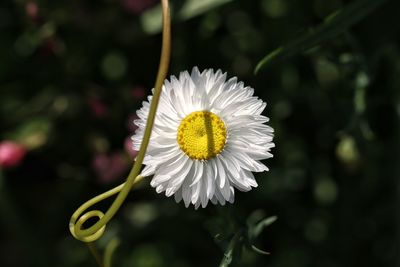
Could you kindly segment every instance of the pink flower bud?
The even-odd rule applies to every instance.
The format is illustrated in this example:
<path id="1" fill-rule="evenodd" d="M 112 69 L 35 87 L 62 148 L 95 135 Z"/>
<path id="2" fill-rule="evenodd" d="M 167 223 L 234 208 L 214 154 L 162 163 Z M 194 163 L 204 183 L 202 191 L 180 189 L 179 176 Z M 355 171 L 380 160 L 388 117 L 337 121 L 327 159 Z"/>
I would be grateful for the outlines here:
<path id="1" fill-rule="evenodd" d="M 132 139 L 129 137 L 127 137 L 124 142 L 124 147 L 126 152 L 130 155 L 132 159 L 135 159 L 138 153 L 138 151 L 134 150 L 133 143 Z"/>
<path id="2" fill-rule="evenodd" d="M 130 133 L 134 133 L 138 127 L 134 122 L 134 120 L 136 120 L 140 118 L 135 114 L 131 114 L 133 115 L 130 115 L 126 123 L 126 126 Z"/>
<path id="3" fill-rule="evenodd" d="M 130 12 L 134 14 L 140 14 L 147 9 L 155 5 L 156 1 L 154 0 L 122 0 L 122 4 L 125 9 Z"/>
<path id="4" fill-rule="evenodd" d="M 2 141 L 4 142 L 0 142 L 0 167 L 3 168 L 11 168 L 16 166 L 20 164 L 26 154 L 26 149 L 23 145 L 10 141 Z"/>
<path id="5" fill-rule="evenodd" d="M 37 20 L 38 16 L 39 10 L 37 3 L 33 1 L 30 1 L 26 3 L 25 7 L 25 11 L 28 17 L 34 21 Z"/>

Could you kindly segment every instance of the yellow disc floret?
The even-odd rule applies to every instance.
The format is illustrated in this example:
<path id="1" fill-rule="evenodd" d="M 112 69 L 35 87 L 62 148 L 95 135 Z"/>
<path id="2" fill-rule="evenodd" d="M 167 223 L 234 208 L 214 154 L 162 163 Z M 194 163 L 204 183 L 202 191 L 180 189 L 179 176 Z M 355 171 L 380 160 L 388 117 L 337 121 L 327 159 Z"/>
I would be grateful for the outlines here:
<path id="1" fill-rule="evenodd" d="M 185 154 L 192 159 L 203 160 L 207 160 L 221 153 L 226 143 L 227 133 L 224 122 L 214 113 L 207 111 L 197 111 L 190 114 L 183 119 L 178 129 L 177 137 L 177 141 L 180 147 Z"/>

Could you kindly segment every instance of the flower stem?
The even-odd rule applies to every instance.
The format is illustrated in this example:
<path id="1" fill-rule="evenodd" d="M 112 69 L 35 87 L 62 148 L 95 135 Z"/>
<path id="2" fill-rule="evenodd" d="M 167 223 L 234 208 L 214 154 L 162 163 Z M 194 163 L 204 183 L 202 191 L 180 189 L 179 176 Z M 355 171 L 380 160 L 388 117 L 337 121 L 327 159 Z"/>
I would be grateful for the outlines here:
<path id="1" fill-rule="evenodd" d="M 239 231 L 235 233 L 235 234 L 232 238 L 225 252 L 219 267 L 227 267 L 232 263 L 235 250 L 240 242 L 242 237 L 243 231 L 241 228 Z"/>
<path id="2" fill-rule="evenodd" d="M 104 267 L 111 267 L 112 263 L 112 257 L 117 247 L 119 246 L 120 242 L 117 238 L 114 238 L 107 244 L 104 255 Z"/>
<path id="3" fill-rule="evenodd" d="M 86 244 L 96 261 L 99 267 L 104 267 L 104 265 L 101 257 L 94 242 L 87 242 Z"/>
<path id="4" fill-rule="evenodd" d="M 71 217 L 69 226 L 71 233 L 75 238 L 84 242 L 93 242 L 101 237 L 105 229 L 106 224 L 110 221 L 122 205 L 133 186 L 143 178 L 139 174 L 150 139 L 152 129 L 159 100 L 161 93 L 162 86 L 167 74 L 170 60 L 171 46 L 171 23 L 169 7 L 169 0 L 161 0 L 163 20 L 163 36 L 160 62 L 157 76 L 155 84 L 155 90 L 151 104 L 144 135 L 138 155 L 125 183 L 100 195 L 97 196 L 80 206 Z M 98 210 L 85 211 L 95 204 L 115 194 L 118 194 L 116 198 L 109 209 L 104 213 Z M 83 225 L 88 219 L 96 216 L 99 220 L 93 225 L 83 230 Z"/>

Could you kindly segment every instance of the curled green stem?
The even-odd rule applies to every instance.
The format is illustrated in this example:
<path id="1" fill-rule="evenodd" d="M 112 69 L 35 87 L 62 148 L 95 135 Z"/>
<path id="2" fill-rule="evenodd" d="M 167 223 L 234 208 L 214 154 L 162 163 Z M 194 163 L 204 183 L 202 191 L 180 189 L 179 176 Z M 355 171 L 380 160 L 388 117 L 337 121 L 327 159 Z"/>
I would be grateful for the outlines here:
<path id="1" fill-rule="evenodd" d="M 136 183 L 143 179 L 139 174 L 151 136 L 152 129 L 159 100 L 161 93 L 162 86 L 167 74 L 170 60 L 171 46 L 171 23 L 168 0 L 161 0 L 163 20 L 163 36 L 160 62 L 157 76 L 155 84 L 155 90 L 151 104 L 143 139 L 135 163 L 132 168 L 125 183 L 93 198 L 82 205 L 74 212 L 70 220 L 69 227 L 71 234 L 77 239 L 84 242 L 92 242 L 100 238 L 104 232 L 106 225 L 113 217 L 122 205 L 130 191 Z M 118 194 L 116 198 L 108 210 L 104 213 L 98 210 L 85 211 L 99 202 L 116 194 Z M 89 218 L 97 217 L 98 221 L 88 228 L 84 229 L 83 225 Z"/>

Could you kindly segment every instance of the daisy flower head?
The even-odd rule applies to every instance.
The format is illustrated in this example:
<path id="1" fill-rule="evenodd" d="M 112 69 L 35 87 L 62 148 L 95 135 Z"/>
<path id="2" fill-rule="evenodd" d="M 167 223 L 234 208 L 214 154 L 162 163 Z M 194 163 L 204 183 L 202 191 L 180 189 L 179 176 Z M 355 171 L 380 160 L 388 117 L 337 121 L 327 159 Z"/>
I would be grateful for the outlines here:
<path id="1" fill-rule="evenodd" d="M 184 201 L 186 208 L 192 203 L 196 209 L 200 206 L 206 207 L 209 201 L 223 205 L 227 202 L 234 203 L 235 188 L 241 191 L 249 191 L 253 187 L 257 187 L 257 183 L 252 172 L 261 172 L 269 170 L 260 160 L 272 157 L 270 150 L 274 146 L 273 140 L 273 129 L 264 123 L 269 121 L 268 117 L 261 115 L 267 104 L 253 95 L 254 89 L 249 87 L 245 87 L 243 83 L 237 81 L 236 77 L 227 80 L 227 75 L 219 70 L 215 72 L 211 69 L 200 72 L 196 66 L 191 73 L 181 72 L 178 78 L 174 76 L 164 82 L 149 145 L 143 163 L 145 167 L 142 171 L 141 176 L 153 176 L 151 183 L 158 193 L 164 192 L 169 197 L 174 195 L 176 202 Z M 148 101 L 143 101 L 143 107 L 137 111 L 138 119 L 133 122 L 138 126 L 133 138 L 133 145 L 135 150 L 139 150 L 143 136 L 152 96 L 148 96 Z"/>

